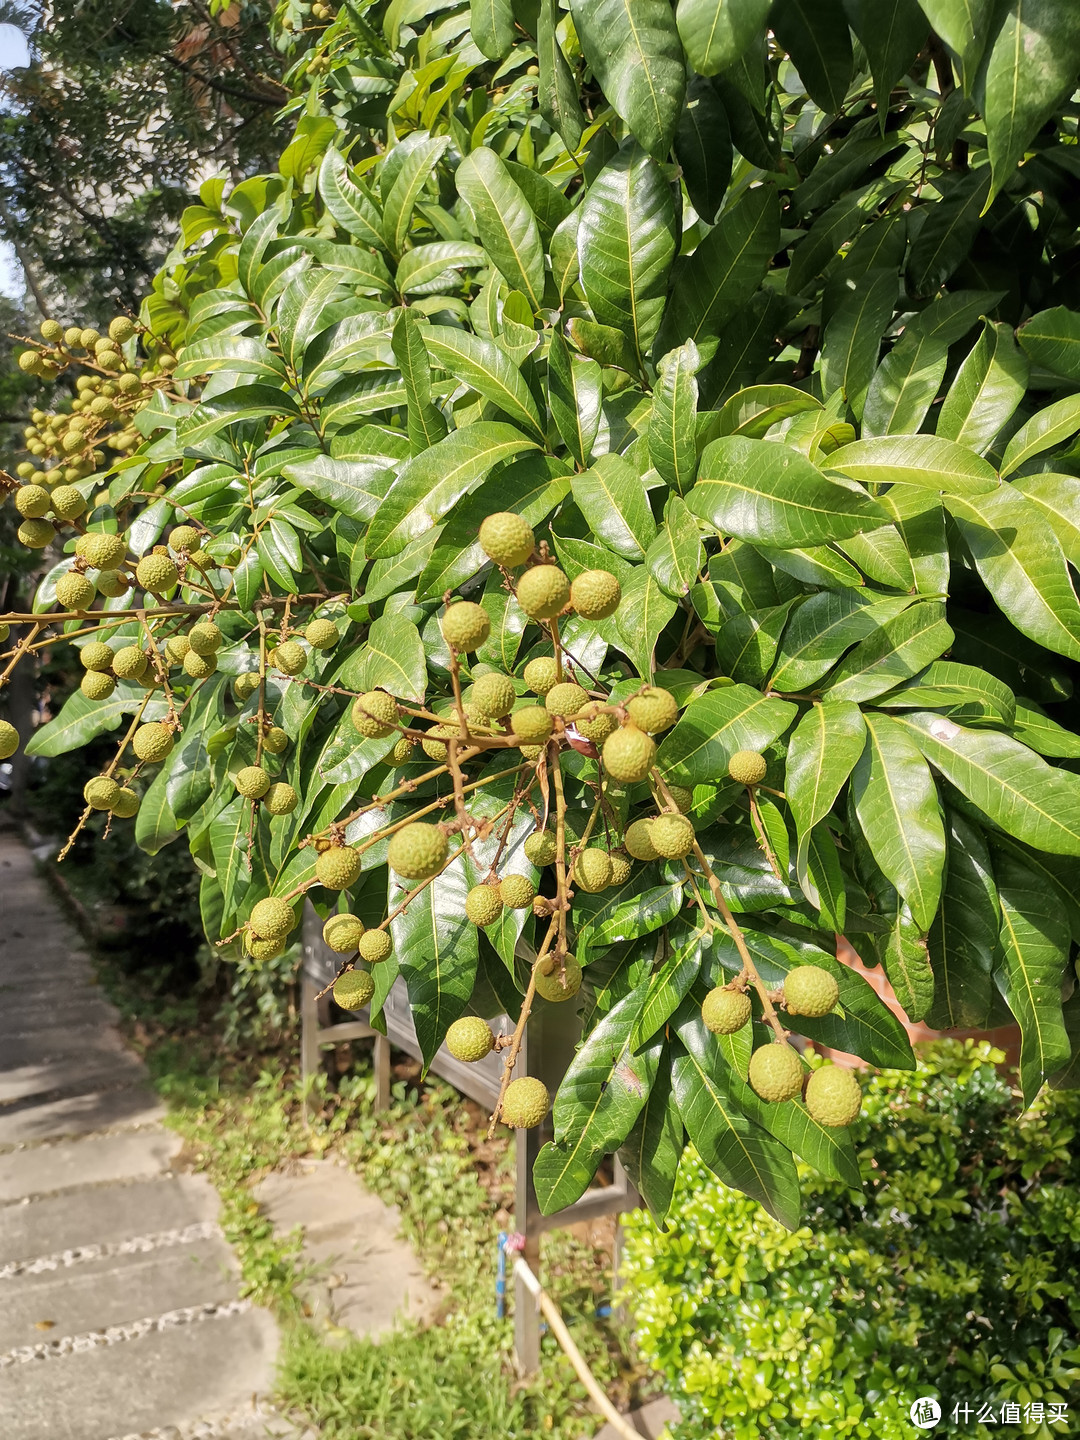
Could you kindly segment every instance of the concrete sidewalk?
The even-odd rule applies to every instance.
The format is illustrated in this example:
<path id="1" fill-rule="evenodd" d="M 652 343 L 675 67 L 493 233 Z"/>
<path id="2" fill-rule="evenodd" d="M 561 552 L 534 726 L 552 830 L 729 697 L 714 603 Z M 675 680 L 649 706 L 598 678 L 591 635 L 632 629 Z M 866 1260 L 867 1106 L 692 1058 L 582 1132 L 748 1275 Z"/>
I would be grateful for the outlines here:
<path id="1" fill-rule="evenodd" d="M 143 1066 L 122 1044 L 113 1010 L 95 987 L 85 949 L 13 829 L 0 829 L 0 1436 L 5 1440 L 248 1440 L 295 1435 L 263 1399 L 272 1387 L 278 1333 L 271 1317 L 239 1297 L 237 1264 L 217 1225 L 218 1196 L 206 1179 L 171 1171 L 181 1142 L 161 1126 L 162 1108 L 149 1086 Z"/>

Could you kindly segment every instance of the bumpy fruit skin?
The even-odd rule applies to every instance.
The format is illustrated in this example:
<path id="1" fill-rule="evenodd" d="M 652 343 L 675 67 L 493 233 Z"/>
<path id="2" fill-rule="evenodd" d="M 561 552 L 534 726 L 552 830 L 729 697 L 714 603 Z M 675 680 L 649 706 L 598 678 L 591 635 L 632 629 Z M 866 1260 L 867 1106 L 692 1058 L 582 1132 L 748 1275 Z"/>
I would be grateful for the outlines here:
<path id="1" fill-rule="evenodd" d="M 394 698 L 384 691 L 375 690 L 361 694 L 354 703 L 351 714 L 352 721 L 358 732 L 368 738 L 382 738 L 390 734 L 396 728 L 399 718 L 399 708 Z"/>
<path id="2" fill-rule="evenodd" d="M 131 588 L 128 579 L 115 570 L 103 570 L 98 573 L 96 584 L 98 592 L 103 596 L 113 598 L 123 595 Z"/>
<path id="3" fill-rule="evenodd" d="M 151 554 L 143 557 L 136 569 L 136 580 L 143 589 L 155 594 L 161 594 L 177 584 L 179 578 L 177 568 L 171 559 L 163 555 Z"/>
<path id="4" fill-rule="evenodd" d="M 253 908 L 248 922 L 250 930 L 258 937 L 265 940 L 283 939 L 295 928 L 297 921 L 295 912 L 288 902 L 280 898 L 271 897 L 258 901 Z"/>
<path id="5" fill-rule="evenodd" d="M 100 570 L 114 570 L 124 560 L 126 549 L 123 540 L 116 535 L 97 531 L 80 536 L 76 544 L 75 553 L 86 560 L 89 565 Z"/>
<path id="6" fill-rule="evenodd" d="M 751 1087 L 764 1100 L 777 1103 L 795 1098 L 801 1094 L 804 1074 L 803 1066 L 796 1051 L 790 1045 L 770 1042 L 755 1050 L 749 1062 L 748 1077 Z"/>
<path id="7" fill-rule="evenodd" d="M 43 549 L 49 545 L 54 538 L 55 532 L 51 523 L 43 519 L 27 519 L 18 527 L 17 536 L 20 543 L 31 549 Z"/>
<path id="8" fill-rule="evenodd" d="M 103 672 L 111 669 L 115 653 L 110 645 L 102 642 L 92 641 L 82 647 L 80 654 L 80 660 L 85 670 Z"/>
<path id="9" fill-rule="evenodd" d="M 566 954 L 563 973 L 561 977 L 557 961 L 552 957 L 541 965 L 536 974 L 536 993 L 549 1002 L 558 1003 L 572 998 L 580 989 L 583 969 L 572 954 Z M 550 969 L 544 970 L 549 963 Z"/>
<path id="10" fill-rule="evenodd" d="M 612 879 L 612 866 L 610 857 L 606 851 L 595 848 L 588 848 L 581 852 L 575 861 L 572 874 L 572 881 L 576 887 L 588 893 L 597 893 L 607 888 Z"/>
<path id="11" fill-rule="evenodd" d="M 273 816 L 283 816 L 292 813 L 296 808 L 299 802 L 299 797 L 294 787 L 284 782 L 279 781 L 270 784 L 262 798 L 262 803 L 264 810 Z"/>
<path id="12" fill-rule="evenodd" d="M 503 878 L 498 887 L 498 892 L 503 904 L 509 909 L 525 909 L 531 907 L 536 891 L 532 881 L 521 875 L 511 874 Z"/>
<path id="13" fill-rule="evenodd" d="M 408 880 L 424 880 L 438 873 L 445 863 L 449 850 L 449 844 L 446 836 L 437 826 L 414 822 L 404 826 L 390 838 L 387 854 L 387 861 L 391 869 L 399 876 Z"/>
<path id="14" fill-rule="evenodd" d="M 407 737 L 401 737 L 394 746 L 389 758 L 389 763 L 396 767 L 408 763 L 412 756 L 413 742 Z"/>
<path id="15" fill-rule="evenodd" d="M 448 753 L 447 746 L 440 737 L 447 737 L 459 735 L 460 731 L 458 725 L 446 723 L 430 727 L 421 741 L 421 747 L 424 753 L 430 758 L 437 761 L 446 761 Z"/>
<path id="16" fill-rule="evenodd" d="M 531 761 L 535 761 L 539 759 L 543 752 L 544 748 L 542 745 L 532 745 L 522 744 L 518 747 L 524 759 Z"/>
<path id="17" fill-rule="evenodd" d="M 783 988 L 785 1008 L 789 1014 L 812 1018 L 820 1018 L 833 1010 L 839 999 L 839 987 L 837 981 L 829 972 L 818 966 L 802 965 L 790 971 L 785 979 Z"/>
<path id="18" fill-rule="evenodd" d="M 253 799 L 259 799 L 267 793 L 271 782 L 270 777 L 266 770 L 260 766 L 253 765 L 242 768 L 234 777 L 234 781 L 237 791 L 246 798 Z"/>
<path id="19" fill-rule="evenodd" d="M 118 678 L 131 679 L 140 679 L 147 667 L 148 659 L 145 653 L 138 646 L 128 645 L 116 651 L 113 662 L 113 672 Z"/>
<path id="20" fill-rule="evenodd" d="M 121 787 L 118 798 L 111 808 L 114 816 L 121 819 L 132 818 L 138 811 L 140 804 L 140 798 L 137 792 L 129 787 Z"/>
<path id="21" fill-rule="evenodd" d="M 15 727 L 6 721 L 0 720 L 0 760 L 6 760 L 16 753 L 19 743 L 19 734 Z"/>
<path id="22" fill-rule="evenodd" d="M 479 532 L 479 542 L 486 556 L 500 566 L 511 568 L 523 565 L 531 556 L 535 548 L 535 538 L 532 528 L 521 516 L 510 512 L 501 512 L 489 516 L 482 522 Z"/>
<path id="23" fill-rule="evenodd" d="M 513 682 L 508 676 L 493 672 L 479 677 L 473 685 L 470 697 L 470 705 L 479 715 L 492 719 L 499 719 L 509 715 L 517 698 Z"/>
<path id="24" fill-rule="evenodd" d="M 216 652 L 221 646 L 223 638 L 220 628 L 212 622 L 205 621 L 194 626 L 187 636 L 191 650 L 201 656 L 208 656 Z"/>
<path id="25" fill-rule="evenodd" d="M 132 741 L 132 748 L 139 759 L 148 763 L 157 763 L 164 760 L 172 751 L 174 740 L 171 730 L 162 722 L 150 722 L 137 728 Z"/>
<path id="26" fill-rule="evenodd" d="M 194 649 L 189 649 L 183 660 L 183 668 L 186 675 L 194 679 L 200 680 L 205 679 L 216 672 L 218 665 L 218 659 L 215 654 L 203 655 L 198 654 Z"/>
<path id="27" fill-rule="evenodd" d="M 522 1077 L 508 1084 L 501 1108 L 501 1120 L 512 1128 L 532 1129 L 540 1125 L 547 1114 L 551 1103 L 549 1093 L 541 1081 L 533 1077 Z"/>
<path id="28" fill-rule="evenodd" d="M 323 618 L 317 618 L 310 621 L 305 630 L 305 638 L 312 647 L 319 650 L 324 650 L 332 648 L 337 644 L 341 637 L 337 626 L 333 621 Z"/>
<path id="29" fill-rule="evenodd" d="M 548 829 L 534 832 L 528 836 L 524 843 L 524 853 L 531 863 L 539 867 L 550 865 L 554 863 L 557 855 L 557 839 Z"/>
<path id="30" fill-rule="evenodd" d="M 50 344 L 55 344 L 61 340 L 63 336 L 63 328 L 57 321 L 50 319 L 43 321 L 39 328 L 39 332 L 44 340 Z"/>
<path id="31" fill-rule="evenodd" d="M 570 585 L 565 574 L 557 566 L 544 564 L 532 567 L 521 576 L 516 587 L 516 598 L 523 611 L 533 620 L 547 620 L 558 616 L 570 601 Z"/>
<path id="32" fill-rule="evenodd" d="M 550 657 L 539 657 L 527 663 L 523 672 L 523 678 L 528 688 L 538 695 L 545 696 L 558 681 L 558 672 L 556 661 Z"/>
<path id="33" fill-rule="evenodd" d="M 51 494 L 51 507 L 57 518 L 64 520 L 72 520 L 83 514 L 86 508 L 86 502 L 80 492 L 72 485 L 63 485 L 55 488 Z"/>
<path id="34" fill-rule="evenodd" d="M 857 1119 L 861 1109 L 862 1094 L 858 1079 L 851 1070 L 827 1062 L 812 1073 L 806 1088 L 806 1105 L 810 1114 L 818 1123 L 831 1127 L 841 1127 L 849 1125 Z"/>
<path id="35" fill-rule="evenodd" d="M 693 847 L 695 836 L 693 825 L 684 815 L 664 814 L 652 821 L 649 834 L 653 845 L 658 854 L 669 859 L 680 859 L 689 854 Z"/>
<path id="36" fill-rule="evenodd" d="M 108 333 L 110 338 L 118 344 L 123 344 L 130 340 L 135 333 L 135 326 L 129 318 L 124 316 L 118 316 L 111 321 Z"/>
<path id="37" fill-rule="evenodd" d="M 297 641 L 288 641 L 274 648 L 271 657 L 273 666 L 287 675 L 296 675 L 302 672 L 307 663 L 307 653 Z"/>
<path id="38" fill-rule="evenodd" d="M 248 954 L 257 961 L 267 961 L 281 955 L 285 948 L 285 937 L 275 940 L 266 940 L 247 932 L 244 937 L 244 946 Z"/>
<path id="39" fill-rule="evenodd" d="M 362 959 L 368 963 L 373 964 L 379 963 L 387 959 L 392 952 L 393 946 L 391 937 L 387 931 L 379 929 L 372 929 L 366 931 L 358 943 L 357 948 Z"/>
<path id="40" fill-rule="evenodd" d="M 80 680 L 80 691 L 87 698 L 91 700 L 102 700 L 111 695 L 115 688 L 115 679 L 111 673 L 95 671 L 86 671 Z"/>
<path id="41" fill-rule="evenodd" d="M 486 884 L 481 884 L 471 888 L 466 898 L 465 911 L 467 918 L 479 928 L 485 928 L 496 921 L 504 908 L 497 887 Z"/>
<path id="42" fill-rule="evenodd" d="M 654 741 L 642 731 L 633 726 L 625 726 L 613 733 L 604 743 L 602 754 L 604 769 L 614 779 L 628 784 L 644 780 L 655 762 L 656 748 Z"/>
<path id="43" fill-rule="evenodd" d="M 752 1006 L 749 998 L 745 993 L 726 989 L 722 987 L 716 987 L 708 993 L 702 1005 L 702 1019 L 707 1028 L 713 1033 L 719 1035 L 732 1034 L 741 1029 L 751 1018 Z"/>
<path id="44" fill-rule="evenodd" d="M 198 547 L 199 539 L 199 532 L 192 526 L 181 525 L 174 528 L 170 533 L 168 540 L 169 547 L 175 552 L 183 551 L 190 552 Z"/>
<path id="45" fill-rule="evenodd" d="M 94 584 L 85 576 L 72 570 L 58 578 L 55 588 L 56 603 L 64 610 L 85 610 L 93 601 L 97 592 Z"/>
<path id="46" fill-rule="evenodd" d="M 543 744 L 549 739 L 553 729 L 552 717 L 547 711 L 539 706 L 527 706 L 513 713 L 511 720 L 514 735 L 524 744 Z"/>
<path id="47" fill-rule="evenodd" d="M 739 750 L 731 756 L 728 763 L 728 775 L 734 781 L 743 785 L 756 785 L 764 779 L 767 772 L 767 763 L 764 756 L 755 751 Z"/>
<path id="48" fill-rule="evenodd" d="M 622 854 L 615 852 L 611 854 L 612 876 L 610 887 L 624 885 L 629 879 L 633 868 L 628 858 Z"/>
<path id="49" fill-rule="evenodd" d="M 621 586 L 616 576 L 604 570 L 587 570 L 578 575 L 571 585 L 570 602 L 577 613 L 587 620 L 601 620 L 615 613 L 621 600 Z"/>
<path id="50" fill-rule="evenodd" d="M 644 818 L 633 821 L 627 828 L 624 839 L 626 850 L 636 859 L 647 862 L 656 859 L 658 854 L 651 840 L 652 819 Z"/>
<path id="51" fill-rule="evenodd" d="M 288 748 L 289 738 L 287 734 L 281 727 L 271 726 L 265 733 L 263 742 L 264 748 L 269 754 L 282 754 Z"/>
<path id="52" fill-rule="evenodd" d="M 316 860 L 315 871 L 317 881 L 328 889 L 342 890 L 353 884 L 360 875 L 362 866 L 361 856 L 354 848 L 347 846 L 335 846 L 321 853 Z"/>
<path id="53" fill-rule="evenodd" d="M 359 942 L 365 931 L 363 923 L 358 917 L 347 913 L 331 915 L 323 926 L 322 937 L 325 944 L 336 953 L 350 953 L 356 950 Z"/>
<path id="54" fill-rule="evenodd" d="M 585 707 L 585 718 L 579 717 L 574 721 L 574 725 L 579 734 L 596 745 L 601 745 L 617 727 L 617 721 L 613 714 L 600 708 L 599 702 L 594 702 Z"/>
<path id="55" fill-rule="evenodd" d="M 482 606 L 473 602 L 459 601 L 449 606 L 442 617 L 441 628 L 446 643 L 455 650 L 463 653 L 474 651 L 486 641 L 490 633 L 490 620 Z"/>
<path id="56" fill-rule="evenodd" d="M 683 814 L 688 814 L 693 805 L 694 792 L 691 787 L 668 784 L 668 791 L 678 810 Z"/>
<path id="57" fill-rule="evenodd" d="M 332 993 L 336 1004 L 346 1010 L 353 1011 L 361 1009 L 368 1004 L 374 995 L 375 985 L 373 977 L 365 971 L 348 970 L 335 981 Z"/>
<path id="58" fill-rule="evenodd" d="M 642 694 L 631 699 L 627 705 L 628 714 L 635 725 L 650 734 L 658 733 L 672 726 L 678 717 L 678 706 L 673 696 L 667 691 L 657 687 L 651 687 Z"/>
<path id="59" fill-rule="evenodd" d="M 486 1057 L 494 1049 L 495 1038 L 488 1024 L 481 1018 L 474 1016 L 464 1016 L 452 1023 L 447 1032 L 445 1042 L 448 1051 L 457 1060 L 468 1063 L 475 1063 Z"/>
<path id="60" fill-rule="evenodd" d="M 20 516 L 25 519 L 42 518 L 50 508 L 50 494 L 43 486 L 32 484 L 20 487 L 15 493 L 15 506 Z"/>
<path id="61" fill-rule="evenodd" d="M 550 714 L 563 717 L 573 715 L 582 710 L 589 702 L 588 692 L 581 686 L 574 682 L 564 681 L 553 686 L 548 692 L 545 698 L 545 707 Z"/>
<path id="62" fill-rule="evenodd" d="M 244 702 L 252 696 L 259 688 L 259 676 L 257 672 L 244 672 L 234 678 L 233 685 L 234 693 L 239 701 Z M 178 655 L 178 662 L 181 664 L 187 652 L 186 651 Z M 176 641 L 169 641 L 167 647 L 176 644 Z"/>

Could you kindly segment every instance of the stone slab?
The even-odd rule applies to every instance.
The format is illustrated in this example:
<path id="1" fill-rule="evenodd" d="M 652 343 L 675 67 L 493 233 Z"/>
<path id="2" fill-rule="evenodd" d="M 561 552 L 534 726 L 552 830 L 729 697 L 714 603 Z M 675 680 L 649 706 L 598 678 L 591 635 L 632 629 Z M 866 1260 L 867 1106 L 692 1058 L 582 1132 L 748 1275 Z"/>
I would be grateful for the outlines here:
<path id="1" fill-rule="evenodd" d="M 647 1440 L 660 1440 L 666 1425 L 675 1423 L 680 1419 L 678 1410 L 670 1400 L 664 1397 L 654 1401 L 624 1417 L 631 1428 Z M 609 1423 L 596 1434 L 595 1440 L 623 1440 Z"/>
<path id="2" fill-rule="evenodd" d="M 11 1116 L 17 1107 L 23 1109 L 37 1097 L 43 1100 L 61 1093 L 74 1094 L 118 1088 L 140 1083 L 146 1073 L 140 1061 L 129 1053 L 112 1053 L 100 1050 L 92 1050 L 88 1053 L 76 1053 L 47 1059 L 40 1063 L 31 1063 L 11 1068 L 0 1068 L 0 1116 Z"/>
<path id="3" fill-rule="evenodd" d="M 201 1417 L 229 1413 L 250 1405 L 251 1395 L 271 1390 L 277 1338 L 274 1323 L 266 1312 L 251 1310 L 241 1314 L 178 1327 L 110 1346 L 51 1360 L 15 1365 L 5 1370 L 0 1393 L 0 1434 L 7 1440 L 107 1440 L 152 1429 L 185 1425 Z"/>
<path id="4" fill-rule="evenodd" d="M 142 1130 L 88 1138 L 73 1142 L 49 1145 L 0 1154 L 0 1202 L 20 1201 L 27 1197 L 87 1186 L 146 1179 L 165 1174 L 182 1146 L 178 1136 L 155 1126 Z"/>
<path id="5" fill-rule="evenodd" d="M 140 1084 L 112 1090 L 98 1091 L 48 1102 L 7 1116 L 0 1109 L 0 1146 L 10 1145 L 66 1136 L 84 1135 L 121 1126 L 128 1127 L 155 1123 L 164 1118 L 166 1111 L 148 1084 Z"/>

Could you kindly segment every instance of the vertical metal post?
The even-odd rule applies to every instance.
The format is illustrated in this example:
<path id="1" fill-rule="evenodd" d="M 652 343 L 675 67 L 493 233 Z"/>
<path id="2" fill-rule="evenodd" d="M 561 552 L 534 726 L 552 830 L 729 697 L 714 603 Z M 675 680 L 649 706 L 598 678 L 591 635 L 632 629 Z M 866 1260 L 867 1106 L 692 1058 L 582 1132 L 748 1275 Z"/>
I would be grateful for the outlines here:
<path id="1" fill-rule="evenodd" d="M 539 1211 L 532 1182 L 532 1168 L 541 1144 L 539 1129 L 520 1130 L 516 1130 L 516 1173 L 515 1224 L 524 1238 L 524 1247 L 520 1254 L 535 1275 L 540 1273 L 540 1248 Z M 540 1316 L 536 1301 L 515 1271 L 514 1297 L 515 1354 L 517 1369 L 522 1376 L 533 1374 L 539 1368 L 540 1352 Z"/>

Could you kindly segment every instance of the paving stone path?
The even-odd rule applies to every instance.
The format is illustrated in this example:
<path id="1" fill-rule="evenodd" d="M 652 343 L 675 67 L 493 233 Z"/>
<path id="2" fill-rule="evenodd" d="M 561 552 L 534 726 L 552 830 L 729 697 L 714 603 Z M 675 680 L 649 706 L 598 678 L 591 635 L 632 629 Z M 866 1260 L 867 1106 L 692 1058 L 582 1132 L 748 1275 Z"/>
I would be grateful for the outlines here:
<path id="1" fill-rule="evenodd" d="M 297 1435 L 264 1401 L 272 1386 L 278 1335 L 272 1317 L 239 1298 L 237 1263 L 217 1224 L 219 1197 L 205 1178 L 172 1171 L 180 1140 L 161 1126 L 163 1110 L 148 1084 L 144 1066 L 123 1046 L 113 1011 L 94 984 L 86 951 L 13 829 L 0 829 L 0 1432 L 4 1440 L 249 1440 Z"/>

